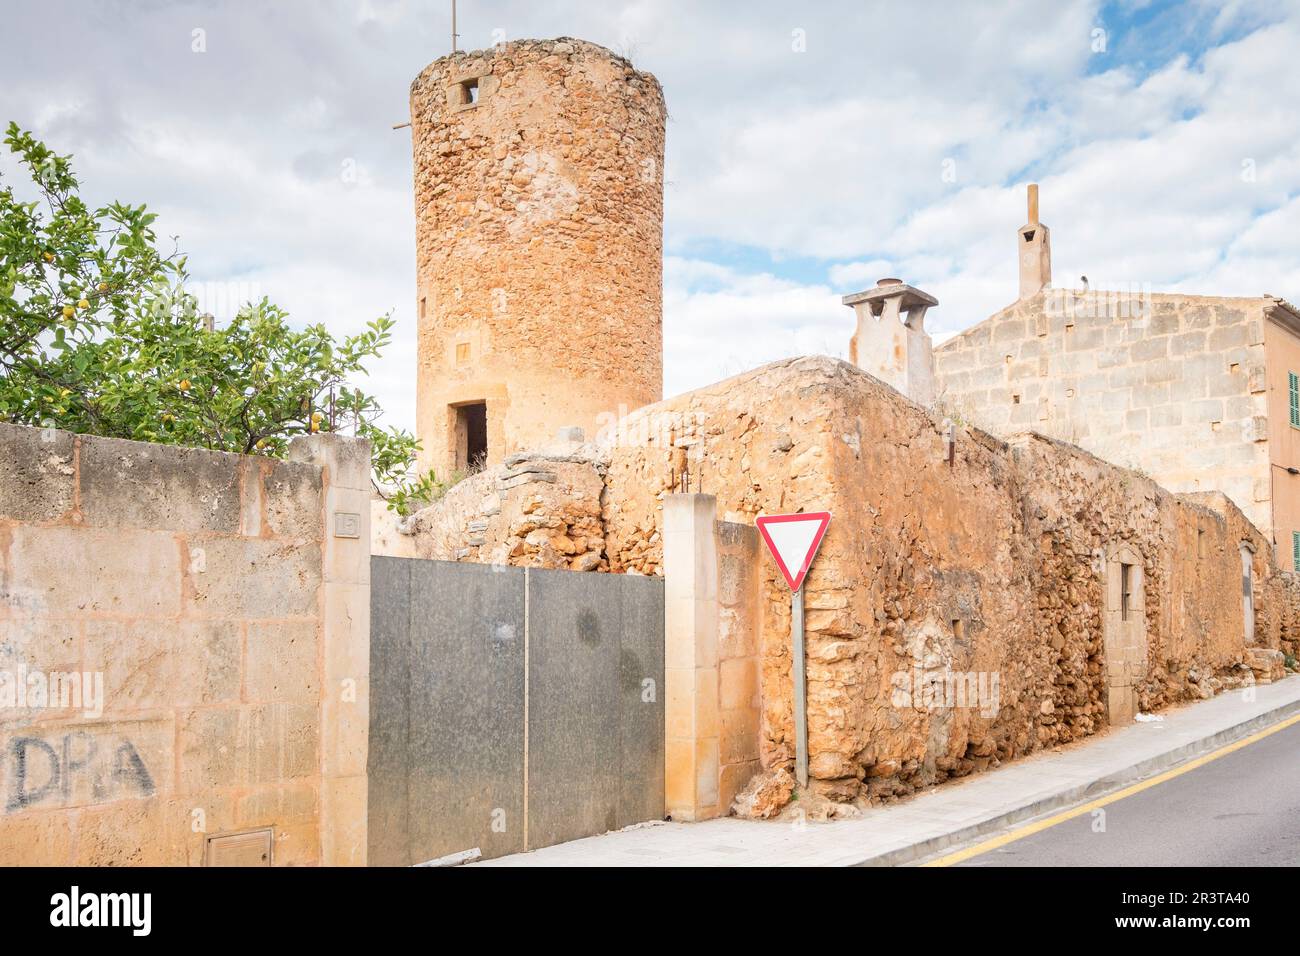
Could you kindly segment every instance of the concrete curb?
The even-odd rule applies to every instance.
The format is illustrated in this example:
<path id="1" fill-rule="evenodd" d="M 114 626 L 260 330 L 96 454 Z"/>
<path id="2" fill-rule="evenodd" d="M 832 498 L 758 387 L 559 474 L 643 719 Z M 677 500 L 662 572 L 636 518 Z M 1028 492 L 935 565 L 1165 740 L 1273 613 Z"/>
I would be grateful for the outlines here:
<path id="1" fill-rule="evenodd" d="M 870 856 L 849 866 L 895 866 L 914 862 L 947 849 L 967 844 L 979 837 L 991 835 L 1015 824 L 1025 822 L 1112 792 L 1246 737 L 1259 730 L 1279 722 L 1300 711 L 1300 699 L 1293 699 L 1265 712 L 1194 741 L 1180 745 L 1084 784 L 1067 787 L 1053 794 L 1010 809 L 998 811 L 977 823 L 914 844 Z"/>

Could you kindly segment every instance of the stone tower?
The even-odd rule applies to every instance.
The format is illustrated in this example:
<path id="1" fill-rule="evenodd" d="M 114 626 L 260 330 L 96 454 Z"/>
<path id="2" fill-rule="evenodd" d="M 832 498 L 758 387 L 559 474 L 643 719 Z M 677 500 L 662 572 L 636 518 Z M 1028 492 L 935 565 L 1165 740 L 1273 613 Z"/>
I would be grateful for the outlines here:
<path id="1" fill-rule="evenodd" d="M 417 255 L 418 370 L 417 431 L 423 445 L 421 464 L 443 475 L 481 460 L 495 464 L 514 451 L 551 444 L 562 426 L 579 426 L 590 440 L 620 414 L 662 398 L 662 238 L 665 102 L 658 81 L 600 45 L 564 38 L 504 43 L 490 50 L 456 54 L 433 61 L 413 82 L 411 92 Z"/>

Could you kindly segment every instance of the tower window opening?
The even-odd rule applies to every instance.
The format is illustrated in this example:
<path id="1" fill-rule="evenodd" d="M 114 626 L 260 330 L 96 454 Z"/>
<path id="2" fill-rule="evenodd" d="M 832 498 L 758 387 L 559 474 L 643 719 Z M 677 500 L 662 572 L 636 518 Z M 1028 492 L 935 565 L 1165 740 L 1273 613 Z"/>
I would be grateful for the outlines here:
<path id="1" fill-rule="evenodd" d="M 456 83 L 452 91 L 455 105 L 464 107 L 476 105 L 479 101 L 480 90 L 478 77 L 470 77 Z"/>

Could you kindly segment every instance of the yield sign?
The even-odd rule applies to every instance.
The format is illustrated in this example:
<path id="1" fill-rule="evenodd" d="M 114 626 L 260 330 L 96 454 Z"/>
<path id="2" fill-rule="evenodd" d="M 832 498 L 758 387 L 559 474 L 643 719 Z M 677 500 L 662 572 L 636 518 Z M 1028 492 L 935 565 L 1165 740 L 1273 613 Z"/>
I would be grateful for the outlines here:
<path id="1" fill-rule="evenodd" d="M 757 517 L 756 523 L 761 535 L 792 591 L 798 591 L 801 586 L 828 526 L 831 516 L 829 512 L 817 512 Z"/>

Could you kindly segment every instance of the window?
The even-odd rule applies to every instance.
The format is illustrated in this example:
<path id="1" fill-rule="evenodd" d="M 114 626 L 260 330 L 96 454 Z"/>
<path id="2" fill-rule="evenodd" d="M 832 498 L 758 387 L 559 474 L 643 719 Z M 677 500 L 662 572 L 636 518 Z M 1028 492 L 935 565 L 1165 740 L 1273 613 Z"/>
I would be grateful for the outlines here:
<path id="1" fill-rule="evenodd" d="M 1120 580 L 1120 594 L 1121 600 L 1120 604 L 1121 620 L 1129 621 L 1132 607 L 1133 565 L 1125 563 L 1120 566 L 1121 575 Z"/>
<path id="2" fill-rule="evenodd" d="M 454 106 L 463 107 L 469 107 L 477 104 L 479 100 L 479 79 L 475 77 L 465 79 L 455 84 L 451 89 L 452 102 Z"/>
<path id="3" fill-rule="evenodd" d="M 471 357 L 471 347 L 469 343 L 457 343 L 456 348 L 455 355 L 457 363 L 463 363 L 469 361 Z"/>
<path id="4" fill-rule="evenodd" d="M 1293 570 L 1300 572 L 1300 532 L 1293 532 Z"/>
<path id="5" fill-rule="evenodd" d="M 1289 372 L 1289 390 L 1290 422 L 1293 427 L 1300 427 L 1300 377 L 1294 372 Z"/>
<path id="6" fill-rule="evenodd" d="M 965 621 L 962 619 L 952 619 L 952 630 L 955 640 L 963 645 L 966 641 L 966 636 Z"/>
<path id="7" fill-rule="evenodd" d="M 481 86 L 481 82 L 489 77 L 472 76 L 453 81 L 446 87 L 447 101 L 453 112 L 457 112 L 475 107 L 482 102 L 482 95 L 491 90 Z"/>

